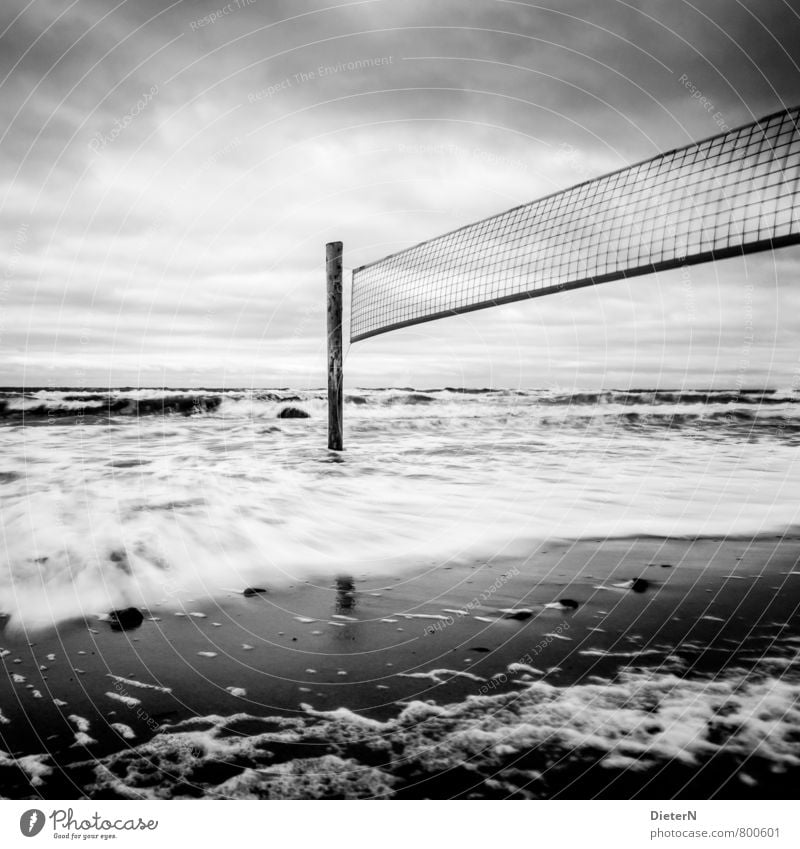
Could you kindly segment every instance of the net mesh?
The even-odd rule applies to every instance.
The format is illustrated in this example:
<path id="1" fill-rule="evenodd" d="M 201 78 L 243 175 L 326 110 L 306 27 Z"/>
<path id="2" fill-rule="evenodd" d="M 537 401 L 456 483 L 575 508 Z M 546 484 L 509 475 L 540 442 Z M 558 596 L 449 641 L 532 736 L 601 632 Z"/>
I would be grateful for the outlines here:
<path id="1" fill-rule="evenodd" d="M 354 270 L 351 316 L 351 342 L 404 326 L 531 297 L 800 241 L 797 195 L 800 170 L 799 108 L 793 108 L 588 182 L 474 223 Z"/>

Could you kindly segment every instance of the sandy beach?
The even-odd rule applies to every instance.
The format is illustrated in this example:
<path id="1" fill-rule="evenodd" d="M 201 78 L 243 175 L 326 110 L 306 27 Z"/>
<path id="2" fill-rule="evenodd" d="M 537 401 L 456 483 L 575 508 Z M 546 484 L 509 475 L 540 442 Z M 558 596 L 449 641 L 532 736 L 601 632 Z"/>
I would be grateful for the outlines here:
<path id="1" fill-rule="evenodd" d="M 282 587 L 232 587 L 213 598 L 175 594 L 149 607 L 139 628 L 115 631 L 105 611 L 41 631 L 18 630 L 0 619 L 0 708 L 0 779 L 5 797 L 302 797 L 306 796 L 536 798 L 748 796 L 789 797 L 798 774 L 796 734 L 800 685 L 798 594 L 800 537 L 772 535 L 746 539 L 627 539 L 554 542 L 533 546 L 527 558 L 422 563 L 418 571 L 384 581 L 358 573 Z"/>

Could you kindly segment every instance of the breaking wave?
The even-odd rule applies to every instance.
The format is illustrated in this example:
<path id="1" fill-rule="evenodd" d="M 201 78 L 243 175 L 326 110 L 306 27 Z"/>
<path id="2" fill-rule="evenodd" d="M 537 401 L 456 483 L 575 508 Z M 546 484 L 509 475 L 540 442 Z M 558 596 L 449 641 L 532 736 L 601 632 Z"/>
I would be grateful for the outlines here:
<path id="1" fill-rule="evenodd" d="M 732 417 L 751 421 L 763 415 L 784 415 L 794 420 L 800 412 L 800 396 L 796 392 L 772 390 L 705 390 L 683 391 L 639 390 L 564 393 L 551 390 L 520 390 L 464 389 L 449 387 L 421 391 L 409 389 L 356 390 L 345 397 L 355 416 L 369 416 L 370 412 L 386 408 L 431 406 L 431 413 L 442 415 L 493 415 L 499 402 L 511 414 L 546 412 L 548 408 L 565 408 L 580 416 L 592 408 L 603 415 L 617 414 L 626 419 L 653 417 L 679 424 L 700 419 L 721 420 Z M 89 420 L 172 415 L 270 416 L 287 404 L 305 404 L 309 410 L 322 412 L 326 397 L 323 391 L 216 389 L 119 389 L 106 392 L 81 390 L 17 389 L 0 390 L 0 420 L 9 423 L 33 423 L 78 417 Z"/>

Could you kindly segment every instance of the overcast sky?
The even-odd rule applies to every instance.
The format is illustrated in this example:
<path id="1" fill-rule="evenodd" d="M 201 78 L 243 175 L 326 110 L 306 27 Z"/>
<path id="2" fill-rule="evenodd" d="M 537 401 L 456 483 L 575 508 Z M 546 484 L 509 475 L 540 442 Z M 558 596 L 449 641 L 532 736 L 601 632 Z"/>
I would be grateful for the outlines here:
<path id="1" fill-rule="evenodd" d="M 321 386 L 324 381 L 324 245 L 342 239 L 348 269 L 460 225 L 716 132 L 800 101 L 800 22 L 796 4 L 777 0 L 640 0 L 553 0 L 539 4 L 506 0 L 361 0 L 357 2 L 246 0 L 3 0 L 0 15 L 0 383 L 7 385 Z M 346 385 L 590 387 L 799 385 L 800 249 L 791 249 L 589 288 L 425 324 L 354 344 L 347 353 Z"/>

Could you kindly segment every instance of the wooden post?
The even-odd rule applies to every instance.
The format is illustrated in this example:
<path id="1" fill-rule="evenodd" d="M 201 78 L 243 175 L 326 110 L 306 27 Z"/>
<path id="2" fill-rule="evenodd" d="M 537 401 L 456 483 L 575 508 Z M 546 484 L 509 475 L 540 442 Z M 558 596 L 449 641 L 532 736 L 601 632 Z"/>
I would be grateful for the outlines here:
<path id="1" fill-rule="evenodd" d="M 342 242 L 330 242 L 326 246 L 327 292 L 327 329 L 328 341 L 327 345 L 328 365 L 328 449 L 338 451 L 343 450 L 343 363 L 342 330 Z"/>

